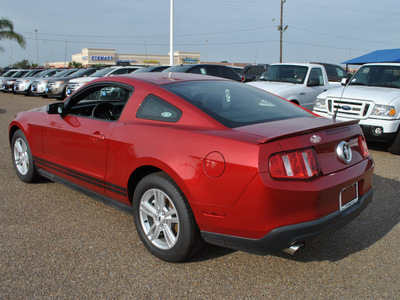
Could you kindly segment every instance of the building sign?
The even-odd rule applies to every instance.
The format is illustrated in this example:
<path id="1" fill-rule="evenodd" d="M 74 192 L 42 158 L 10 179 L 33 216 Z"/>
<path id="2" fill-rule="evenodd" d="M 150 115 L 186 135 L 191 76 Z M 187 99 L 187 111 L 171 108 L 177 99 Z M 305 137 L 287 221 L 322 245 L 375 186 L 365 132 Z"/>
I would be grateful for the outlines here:
<path id="1" fill-rule="evenodd" d="M 88 60 L 88 56 L 82 56 L 82 59 L 83 61 Z"/>
<path id="2" fill-rule="evenodd" d="M 199 63 L 199 59 L 198 58 L 184 57 L 185 58 L 181 58 L 181 62 L 183 63 L 190 64 L 195 64 Z"/>
<path id="3" fill-rule="evenodd" d="M 156 60 L 143 60 L 143 63 L 148 64 L 159 64 L 160 62 Z"/>
<path id="4" fill-rule="evenodd" d="M 133 59 L 118 59 L 117 62 L 125 62 L 126 63 L 127 62 L 132 63 L 136 63 L 137 61 Z"/>
<path id="5" fill-rule="evenodd" d="M 91 56 L 91 60 L 98 61 L 111 61 L 115 58 L 112 56 Z"/>

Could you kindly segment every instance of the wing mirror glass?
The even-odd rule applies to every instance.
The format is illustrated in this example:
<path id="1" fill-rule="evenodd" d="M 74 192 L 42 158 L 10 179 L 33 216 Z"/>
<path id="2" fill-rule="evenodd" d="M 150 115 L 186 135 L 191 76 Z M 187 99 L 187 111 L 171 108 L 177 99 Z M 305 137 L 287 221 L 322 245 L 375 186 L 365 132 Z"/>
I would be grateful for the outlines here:
<path id="1" fill-rule="evenodd" d="M 46 110 L 48 114 L 60 114 L 60 115 L 64 113 L 65 109 L 64 103 L 62 102 L 58 102 L 60 103 L 55 103 L 49 104 L 47 105 Z"/>

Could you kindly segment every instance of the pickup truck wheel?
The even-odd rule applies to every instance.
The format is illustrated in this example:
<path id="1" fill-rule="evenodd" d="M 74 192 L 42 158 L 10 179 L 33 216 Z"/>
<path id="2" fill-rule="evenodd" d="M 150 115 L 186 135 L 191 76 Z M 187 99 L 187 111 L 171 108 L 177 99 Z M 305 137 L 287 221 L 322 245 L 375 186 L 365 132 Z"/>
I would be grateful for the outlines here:
<path id="1" fill-rule="evenodd" d="M 400 155 L 400 127 L 397 133 L 395 138 L 391 144 L 390 144 L 388 149 L 391 154 Z"/>

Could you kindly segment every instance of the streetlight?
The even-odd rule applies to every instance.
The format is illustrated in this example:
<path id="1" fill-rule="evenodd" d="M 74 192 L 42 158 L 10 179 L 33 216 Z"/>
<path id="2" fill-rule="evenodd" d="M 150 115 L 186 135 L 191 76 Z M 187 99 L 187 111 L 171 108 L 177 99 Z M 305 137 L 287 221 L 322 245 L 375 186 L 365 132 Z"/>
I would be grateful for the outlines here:
<path id="1" fill-rule="evenodd" d="M 174 1 L 172 0 L 170 0 L 170 66 L 173 66 L 174 64 L 174 49 L 173 45 L 174 41 L 173 33 L 174 33 L 173 27 L 173 23 L 174 13 L 173 14 Z"/>
<path id="2" fill-rule="evenodd" d="M 208 43 L 208 39 L 205 40 L 206 44 L 206 46 L 205 44 L 206 48 L 205 51 L 206 49 L 205 54 L 205 60 L 206 64 L 208 60 L 207 57 L 207 53 Z"/>
<path id="3" fill-rule="evenodd" d="M 38 47 L 38 43 L 37 34 L 38 30 L 37 29 L 33 30 L 35 31 L 36 37 L 36 46 L 37 50 L 36 48 L 37 52 L 37 67 L 39 67 L 39 60 Z"/>
<path id="4" fill-rule="evenodd" d="M 283 4 L 287 1 L 285 0 L 281 0 L 281 11 L 280 20 L 280 24 L 277 28 L 280 33 L 280 63 L 282 63 L 282 48 L 283 32 L 288 28 L 287 24 L 284 28 L 283 25 Z"/>

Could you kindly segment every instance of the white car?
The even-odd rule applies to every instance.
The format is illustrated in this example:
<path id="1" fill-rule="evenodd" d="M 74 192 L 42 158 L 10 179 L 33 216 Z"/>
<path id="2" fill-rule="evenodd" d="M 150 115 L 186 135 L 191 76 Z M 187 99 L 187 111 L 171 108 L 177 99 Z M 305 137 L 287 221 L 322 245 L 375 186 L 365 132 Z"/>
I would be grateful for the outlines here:
<path id="1" fill-rule="evenodd" d="M 344 87 L 332 89 L 319 95 L 316 100 L 313 111 L 318 114 L 325 117 L 346 121 L 352 120 L 359 120 L 359 124 L 362 128 L 366 139 L 371 141 L 384 142 L 389 144 L 389 152 L 400 155 L 400 63 L 376 63 L 363 65 Z M 346 84 L 346 79 L 343 83 Z"/>
<path id="2" fill-rule="evenodd" d="M 313 108 L 316 97 L 321 93 L 331 88 L 325 68 L 319 64 L 309 64 L 311 63 L 297 64 L 282 63 L 280 64 L 271 64 L 266 72 L 261 75 L 258 80 L 247 83 L 248 84 L 277 95 L 306 108 L 311 110 Z"/>
<path id="3" fill-rule="evenodd" d="M 102 77 L 112 76 L 131 73 L 132 72 L 138 69 L 140 67 L 132 67 L 119 66 L 115 67 L 111 67 L 102 69 L 94 73 L 90 76 L 85 77 L 81 77 L 70 80 L 68 86 L 67 84 L 66 92 L 66 96 L 68 96 L 89 82 L 95 79 Z"/>

